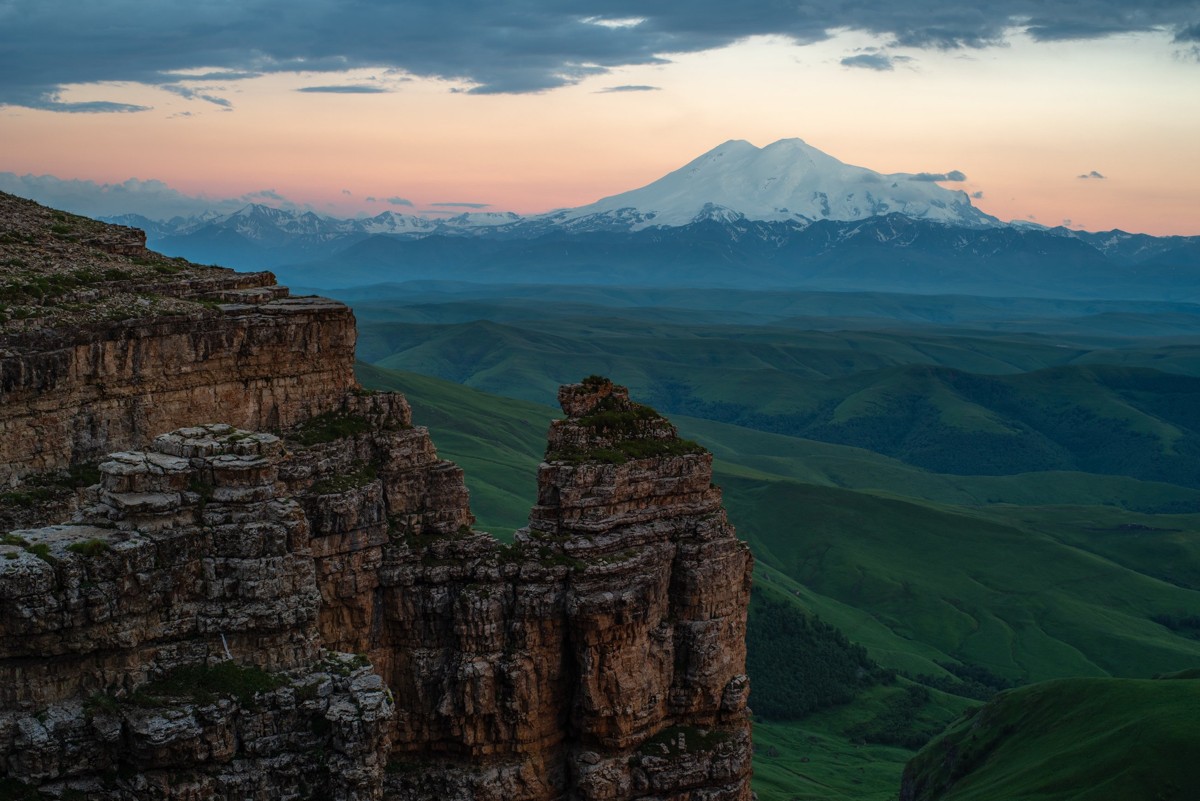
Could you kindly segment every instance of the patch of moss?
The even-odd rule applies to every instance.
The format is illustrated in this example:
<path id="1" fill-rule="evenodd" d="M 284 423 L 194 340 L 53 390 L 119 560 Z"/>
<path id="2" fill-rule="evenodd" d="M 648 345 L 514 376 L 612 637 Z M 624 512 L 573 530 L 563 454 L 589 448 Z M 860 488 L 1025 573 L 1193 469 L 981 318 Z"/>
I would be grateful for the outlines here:
<path id="1" fill-rule="evenodd" d="M 370 421 L 361 416 L 342 412 L 329 412 L 313 417 L 288 434 L 287 438 L 306 446 L 329 442 L 367 432 L 372 428 Z"/>
<path id="2" fill-rule="evenodd" d="M 50 553 L 49 545 L 45 543 L 35 543 L 26 548 L 27 551 L 45 562 L 52 565 L 57 564 L 57 560 Z"/>
<path id="3" fill-rule="evenodd" d="M 661 420 L 662 416 L 654 408 L 640 404 L 628 404 L 611 395 L 599 400 L 591 413 L 576 420 L 580 426 L 612 436 L 633 435 L 638 433 L 640 423 L 644 421 Z"/>
<path id="4" fill-rule="evenodd" d="M 194 665 L 177 668 L 163 677 L 140 688 L 130 696 L 130 703 L 146 707 L 160 707 L 176 699 L 183 699 L 198 704 L 210 704 L 222 697 L 233 697 L 244 707 L 252 707 L 256 696 L 260 693 L 271 691 L 287 683 L 287 679 L 255 667 L 241 666 L 230 660 L 213 665 Z"/>
<path id="5" fill-rule="evenodd" d="M 583 561 L 560 552 L 545 546 L 541 546 L 537 550 L 538 561 L 544 566 L 565 566 L 573 570 L 582 570 L 586 565 Z"/>
<path id="6" fill-rule="evenodd" d="M 106 693 L 95 693 L 85 702 L 84 706 L 85 712 L 93 715 L 98 714 L 103 714 L 116 715 L 120 710 L 120 702 L 114 697 Z"/>
<path id="7" fill-rule="evenodd" d="M 50 488 L 34 486 L 26 490 L 12 491 L 0 494 L 0 506 L 20 508 L 30 508 L 49 500 L 53 499 L 56 493 Z"/>
<path id="8" fill-rule="evenodd" d="M 311 493 L 318 495 L 323 495 L 344 492 L 366 486 L 377 479 L 378 473 L 374 465 L 358 461 L 353 464 L 351 472 L 317 481 L 311 486 Z"/>
<path id="9" fill-rule="evenodd" d="M 92 538 L 88 540 L 72 543 L 66 549 L 70 551 L 86 558 L 92 558 L 108 551 L 112 548 L 106 540 L 96 538 Z"/>
<path id="10" fill-rule="evenodd" d="M 657 439 L 632 439 L 615 442 L 611 448 L 573 449 L 564 449 L 548 451 L 545 457 L 547 461 L 577 464 L 588 462 L 596 462 L 614 464 L 623 464 L 632 459 L 639 459 L 704 453 L 705 449 L 696 442 L 680 438 L 667 440 Z"/>
<path id="11" fill-rule="evenodd" d="M 644 742 L 639 749 L 641 754 L 649 756 L 663 755 L 663 747 L 667 751 L 666 755 L 673 757 L 684 754 L 710 750 L 731 739 L 731 733 L 720 729 L 702 729 L 692 726 L 681 726 L 667 727 Z"/>
<path id="12" fill-rule="evenodd" d="M 318 696 L 322 682 L 318 680 L 303 685 L 297 686 L 294 691 L 296 698 L 300 701 L 308 701 L 315 700 Z"/>
<path id="13" fill-rule="evenodd" d="M 475 533 L 469 526 L 463 525 L 452 531 L 425 530 L 420 532 L 409 530 L 405 531 L 400 534 L 412 549 L 419 551 L 426 549 L 435 542 L 461 540 L 471 536 Z M 430 553 L 426 553 L 422 562 L 428 566 L 439 564 L 455 564 L 454 560 L 439 559 Z"/>

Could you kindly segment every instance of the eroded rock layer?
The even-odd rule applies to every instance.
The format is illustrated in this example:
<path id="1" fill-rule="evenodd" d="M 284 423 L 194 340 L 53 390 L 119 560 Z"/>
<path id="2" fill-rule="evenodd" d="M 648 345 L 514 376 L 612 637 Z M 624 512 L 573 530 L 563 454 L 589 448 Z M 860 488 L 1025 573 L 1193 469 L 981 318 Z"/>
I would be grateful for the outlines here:
<path id="1" fill-rule="evenodd" d="M 281 297 L 262 303 L 226 303 L 204 316 L 153 317 L 120 324 L 77 329 L 57 336 L 13 336 L 0 356 L 0 482 L 95 459 L 111 450 L 142 446 L 154 436 L 187 423 L 218 420 L 253 430 L 285 428 L 333 408 L 354 382 L 352 370 L 355 335 L 353 316 L 345 305 L 324 299 Z"/>
<path id="2" fill-rule="evenodd" d="M 365 659 L 322 649 L 317 622 L 320 603 L 305 511 L 277 479 L 283 443 L 276 437 L 214 424 L 159 436 L 148 451 L 115 453 L 101 465 L 102 482 L 93 492 L 94 503 L 73 523 L 9 533 L 0 543 L 0 771 L 11 786 L 98 799 L 149 799 L 317 797 L 317 789 L 341 799 L 378 799 L 387 754 L 391 696 Z"/>
<path id="3" fill-rule="evenodd" d="M 0 322 L 0 530 L 25 526 L 0 538 L 0 792 L 103 799 L 371 799 L 545 801 L 561 799 L 743 801 L 749 798 L 750 748 L 744 642 L 751 561 L 728 522 L 711 478 L 711 455 L 679 437 L 670 423 L 606 380 L 591 379 L 560 391 L 565 418 L 553 425 L 529 525 L 507 546 L 474 529 L 461 469 L 439 457 L 401 395 L 359 392 L 353 378 L 354 317 L 341 303 L 288 296 L 269 274 L 241 275 L 146 252 L 141 232 L 94 223 L 0 194 Z M 79 466 L 111 452 L 94 476 Z M 71 508 L 71 524 L 40 524 Z"/>
<path id="4" fill-rule="evenodd" d="M 677 437 L 674 426 L 606 381 L 563 388 L 565 420 L 555 423 L 530 524 L 509 547 L 471 530 L 456 468 L 438 464 L 407 425 L 408 415 L 392 406 L 393 423 L 296 456 L 284 475 L 308 485 L 310 514 L 323 596 L 323 631 L 338 649 L 366 652 L 397 699 L 392 735 L 394 773 L 388 776 L 389 798 L 533 799 L 748 798 L 750 758 L 744 642 L 751 559 L 734 535 L 711 480 L 711 454 Z M 360 475 L 363 483 L 331 495 L 318 494 L 329 471 Z M 353 465 L 378 464 L 374 473 Z"/>

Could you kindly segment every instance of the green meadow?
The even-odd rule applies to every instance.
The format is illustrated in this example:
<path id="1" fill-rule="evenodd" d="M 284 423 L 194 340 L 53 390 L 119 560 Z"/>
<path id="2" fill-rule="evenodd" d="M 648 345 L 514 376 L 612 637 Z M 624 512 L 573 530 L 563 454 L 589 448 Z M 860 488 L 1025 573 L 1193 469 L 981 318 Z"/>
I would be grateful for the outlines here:
<path id="1" fill-rule="evenodd" d="M 1191 678 L 1158 680 L 1102 679 L 1062 679 L 1009 691 L 955 723 L 909 766 L 906 776 L 915 790 L 912 801 L 991 801 L 999 798 L 1022 801 L 1067 797 L 1081 801 L 1111 801 L 1115 799 L 1158 799 L 1176 801 L 1194 799 L 1200 783 L 1200 762 L 1195 758 L 1200 737 L 1200 682 L 1193 673 Z"/>
<path id="2" fill-rule="evenodd" d="M 896 799 L 903 767 L 924 743 L 999 691 L 1001 699 L 1068 677 L 1140 679 L 1200 666 L 1200 344 L 1196 309 L 1094 308 L 1086 304 L 892 296 L 749 296 L 731 292 L 724 308 L 710 292 L 665 291 L 645 297 L 574 287 L 555 304 L 533 297 L 445 297 L 441 290 L 407 299 L 354 301 L 361 327 L 359 377 L 364 386 L 403 391 L 443 456 L 464 466 L 479 527 L 505 540 L 526 521 L 558 384 L 605 373 L 668 415 L 685 435 L 711 450 L 730 516 L 758 560 L 749 639 L 756 722 L 755 788 L 762 799 Z M 1018 741 L 1027 735 L 1006 722 L 999 727 Z M 801 675 L 813 677 L 803 693 L 792 686 Z M 1028 798 L 1074 798 L 1049 791 Z"/>

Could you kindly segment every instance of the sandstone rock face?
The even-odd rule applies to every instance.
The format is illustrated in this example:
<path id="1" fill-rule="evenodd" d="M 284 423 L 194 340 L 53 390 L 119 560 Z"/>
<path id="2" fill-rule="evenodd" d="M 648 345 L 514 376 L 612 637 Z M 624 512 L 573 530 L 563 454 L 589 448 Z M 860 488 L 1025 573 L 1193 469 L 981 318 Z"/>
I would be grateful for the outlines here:
<path id="1" fill-rule="evenodd" d="M 280 298 L 257 304 L 224 304 L 211 316 L 154 318 L 42 337 L 12 336 L 0 354 L 0 485 L 30 473 L 91 461 L 113 450 L 143 446 L 155 435 L 195 422 L 220 421 L 250 429 L 278 430 L 334 408 L 353 385 L 354 319 L 344 304 L 317 298 Z"/>
<path id="2" fill-rule="evenodd" d="M 76 789 L 98 798 L 311 798 L 324 786 L 334 798 L 457 799 L 749 799 L 750 747 L 744 641 L 751 563 L 747 548 L 734 537 L 711 481 L 711 456 L 677 437 L 673 426 L 616 387 L 565 387 L 563 407 L 577 413 L 554 425 L 529 526 L 510 547 L 473 530 L 461 470 L 438 458 L 425 429 L 412 426 L 408 404 L 398 394 L 347 394 L 335 408 L 277 437 L 213 424 L 159 435 L 147 451 L 118 452 L 105 461 L 90 506 L 71 524 L 12 533 L 0 549 L 0 762 L 6 776 L 45 790 Z M 208 691 L 195 670 L 259 670 L 268 682 L 257 695 Z M 179 690 L 180 674 L 203 687 Z"/>
<path id="3" fill-rule="evenodd" d="M 726 519 L 707 453 L 619 386 L 595 376 L 559 392 L 566 418 L 553 424 L 529 525 L 507 546 L 474 529 L 461 469 L 441 459 L 401 395 L 361 393 L 353 380 L 354 318 L 343 305 L 317 298 L 290 298 L 269 273 L 244 275 L 180 262 L 146 251 L 140 233 L 73 217 L 0 193 L 0 254 L 13 269 L 0 273 L 0 298 L 13 302 L 0 334 L 0 485 L 21 502 L 0 509 L 0 531 L 25 526 L 0 538 L 0 778 L 3 790 L 100 799 L 371 799 L 539 801 L 563 799 L 748 801 L 751 739 L 744 668 L 751 558 Z M 44 477 L 87 483 L 63 470 L 102 457 L 98 485 L 78 493 L 50 491 Z M 71 524 L 40 524 L 68 507 L 77 510 Z"/>
<path id="4" fill-rule="evenodd" d="M 296 453 L 281 475 L 306 498 L 322 595 L 322 632 L 330 647 L 366 653 L 394 694 L 397 710 L 391 735 L 395 772 L 387 778 L 388 797 L 420 799 L 610 799 L 669 798 L 748 799 L 750 750 L 744 644 L 751 558 L 732 531 L 711 480 L 711 455 L 678 437 L 671 423 L 629 400 L 625 389 L 603 382 L 564 388 L 561 398 L 568 418 L 554 424 L 529 527 L 508 547 L 472 530 L 458 469 L 437 461 L 422 429 L 407 429 L 408 416 L 394 396 L 358 399 L 359 413 L 377 421 L 368 432 Z M 360 475 L 359 484 L 328 495 L 329 475 Z M 391 418 L 369 408 L 388 403 Z"/>
<path id="5" fill-rule="evenodd" d="M 94 491 L 94 503 L 72 524 L 13 532 L 0 544 L 0 773 L 12 781 L 59 795 L 69 790 L 96 799 L 275 798 L 284 797 L 379 798 L 393 707 L 390 694 L 364 658 L 322 650 L 317 623 L 320 603 L 305 511 L 278 480 L 282 441 L 270 434 L 252 434 L 224 425 L 210 425 L 159 436 L 148 451 L 116 453 L 101 465 L 102 482 Z"/>
<path id="6" fill-rule="evenodd" d="M 245 274 L 170 258 L 145 249 L 145 233 L 61 212 L 0 192 L 0 424 L 0 488 L 13 487 L 24 477 L 88 463 L 114 450 L 145 447 L 154 436 L 183 426 L 218 421 L 256 430 L 279 430 L 334 408 L 355 384 L 353 373 L 355 332 L 353 316 L 345 305 L 321 298 L 294 298 L 267 272 Z M 44 483 L 25 493 L 26 507 L 51 495 Z M 0 507 L 0 522 L 37 521 L 38 514 L 15 516 Z"/>

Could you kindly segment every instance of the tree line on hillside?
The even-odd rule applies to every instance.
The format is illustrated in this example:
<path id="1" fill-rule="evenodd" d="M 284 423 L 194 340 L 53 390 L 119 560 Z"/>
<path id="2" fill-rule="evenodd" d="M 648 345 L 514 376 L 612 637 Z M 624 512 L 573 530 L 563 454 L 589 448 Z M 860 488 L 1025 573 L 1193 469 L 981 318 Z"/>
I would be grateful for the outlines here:
<path id="1" fill-rule="evenodd" d="M 895 680 L 895 671 L 883 668 L 873 661 L 862 646 L 850 642 L 840 630 L 788 604 L 774 600 L 755 589 L 752 595 L 749 613 L 747 640 L 748 646 L 747 667 L 753 690 L 753 708 L 756 714 L 771 720 L 798 720 L 815 711 L 852 701 L 862 689 Z"/>

